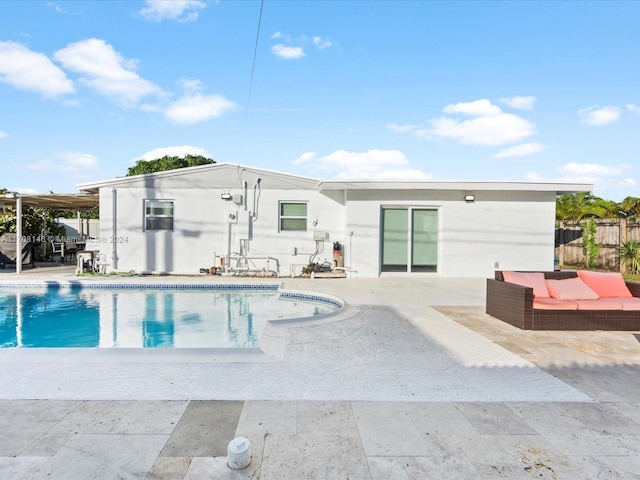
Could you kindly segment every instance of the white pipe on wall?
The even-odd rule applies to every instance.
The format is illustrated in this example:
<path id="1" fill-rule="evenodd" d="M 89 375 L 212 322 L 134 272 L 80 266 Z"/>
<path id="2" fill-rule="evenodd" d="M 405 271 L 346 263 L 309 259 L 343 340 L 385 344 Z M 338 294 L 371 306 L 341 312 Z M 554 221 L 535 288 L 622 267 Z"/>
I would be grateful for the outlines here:
<path id="1" fill-rule="evenodd" d="M 16 195 L 16 273 L 19 274 L 22 272 L 22 198 L 20 195 Z"/>
<path id="2" fill-rule="evenodd" d="M 114 271 L 117 269 L 117 259 L 118 261 L 117 252 L 117 244 L 116 240 L 117 236 L 117 189 L 112 189 L 112 260 L 111 264 Z"/>

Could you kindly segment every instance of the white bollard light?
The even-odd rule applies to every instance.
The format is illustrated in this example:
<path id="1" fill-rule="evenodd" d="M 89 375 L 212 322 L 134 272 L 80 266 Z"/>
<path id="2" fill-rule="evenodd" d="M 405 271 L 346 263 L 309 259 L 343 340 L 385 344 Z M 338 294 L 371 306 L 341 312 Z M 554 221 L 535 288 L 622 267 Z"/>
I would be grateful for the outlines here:
<path id="1" fill-rule="evenodd" d="M 251 443 L 246 437 L 237 437 L 230 442 L 228 446 L 228 459 L 227 463 L 230 468 L 238 470 L 245 468 L 250 464 L 251 458 Z"/>

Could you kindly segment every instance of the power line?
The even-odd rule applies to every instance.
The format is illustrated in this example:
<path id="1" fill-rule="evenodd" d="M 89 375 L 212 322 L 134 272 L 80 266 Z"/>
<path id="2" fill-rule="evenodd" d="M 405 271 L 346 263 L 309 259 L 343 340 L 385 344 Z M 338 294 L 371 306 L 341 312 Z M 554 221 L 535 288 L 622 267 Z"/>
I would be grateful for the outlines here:
<path id="1" fill-rule="evenodd" d="M 259 41 L 259 36 L 264 3 L 264 0 L 261 0 L 259 18 L 257 31 L 254 49 L 254 53 L 251 73 L 249 91 L 245 119 L 245 127 L 248 120 L 248 116 L 251 98 L 252 88 L 254 76 L 258 45 Z"/>

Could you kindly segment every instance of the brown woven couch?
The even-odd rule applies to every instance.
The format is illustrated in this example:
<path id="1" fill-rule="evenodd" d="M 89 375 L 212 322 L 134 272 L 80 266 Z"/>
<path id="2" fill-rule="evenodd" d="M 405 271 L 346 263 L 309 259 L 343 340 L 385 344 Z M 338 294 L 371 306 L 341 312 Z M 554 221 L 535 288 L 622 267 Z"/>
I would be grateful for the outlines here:
<path id="1" fill-rule="evenodd" d="M 486 300 L 486 313 L 519 328 L 527 330 L 599 330 L 640 331 L 640 311 L 604 310 L 565 310 L 533 309 L 533 288 L 505 282 L 501 271 L 496 271 L 494 279 L 487 279 Z M 545 279 L 562 279 L 576 277 L 578 273 L 571 271 L 560 271 L 558 272 L 544 272 Z M 640 283 L 634 283 L 626 282 L 627 286 L 634 297 L 640 297 Z"/>

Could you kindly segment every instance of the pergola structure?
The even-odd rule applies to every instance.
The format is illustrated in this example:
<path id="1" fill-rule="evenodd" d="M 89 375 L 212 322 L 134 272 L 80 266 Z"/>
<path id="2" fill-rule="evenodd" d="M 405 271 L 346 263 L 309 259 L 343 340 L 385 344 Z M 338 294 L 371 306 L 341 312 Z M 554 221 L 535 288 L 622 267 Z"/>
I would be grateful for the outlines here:
<path id="1" fill-rule="evenodd" d="M 20 274 L 22 271 L 22 210 L 23 205 L 39 208 L 50 208 L 66 210 L 76 210 L 78 211 L 91 209 L 99 205 L 99 194 L 22 194 L 14 192 L 4 194 L 4 198 L 0 198 L 0 206 L 16 206 L 16 250 L 17 254 L 16 263 L 16 273 Z"/>

